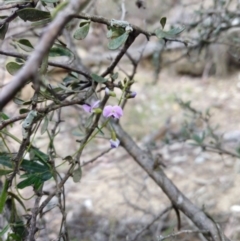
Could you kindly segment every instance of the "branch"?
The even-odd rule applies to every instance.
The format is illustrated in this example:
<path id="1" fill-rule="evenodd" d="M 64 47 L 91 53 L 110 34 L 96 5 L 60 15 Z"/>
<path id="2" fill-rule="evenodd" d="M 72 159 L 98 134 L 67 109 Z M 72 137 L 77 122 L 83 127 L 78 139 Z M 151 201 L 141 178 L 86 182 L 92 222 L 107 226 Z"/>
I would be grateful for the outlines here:
<path id="1" fill-rule="evenodd" d="M 61 68 L 66 70 L 78 73 L 82 75 L 88 79 L 90 80 L 92 79 L 89 73 L 83 71 L 79 69 L 73 68 L 63 64 L 57 62 L 53 62 L 49 61 L 48 64 L 50 66 Z M 0 54 L 7 56 L 18 58 L 20 58 L 26 60 L 31 56 L 27 55 L 12 52 L 4 51 L 0 50 Z"/>
<path id="2" fill-rule="evenodd" d="M 213 241 L 222 241 L 220 232 L 218 227 L 216 223 L 211 220 L 202 210 L 197 207 L 178 189 L 166 175 L 162 169 L 158 168 L 154 170 L 153 166 L 154 164 L 154 160 L 152 156 L 148 153 L 139 148 L 129 135 L 123 130 L 121 126 L 113 122 L 112 124 L 121 143 L 121 144 L 125 149 L 134 159 L 148 174 L 155 182 L 164 192 L 175 206 L 193 221 L 194 224 L 201 230 L 207 230 L 211 236 Z M 225 236 L 225 241 L 229 241 L 229 239 Z M 205 235 L 208 240 L 209 236 Z"/>
<path id="3" fill-rule="evenodd" d="M 166 239 L 173 238 L 181 234 L 192 234 L 197 233 L 197 234 L 199 233 L 206 234 L 209 232 L 206 230 L 184 230 L 177 232 L 166 236 L 164 237 L 160 236 L 159 239 L 159 241 L 162 241 Z"/>
<path id="4" fill-rule="evenodd" d="M 61 101 L 61 103 L 59 104 L 51 104 L 48 106 L 44 108 L 36 108 L 36 109 L 38 113 L 42 113 L 46 114 L 54 110 L 58 109 L 62 107 L 78 104 L 84 104 L 86 98 L 79 98 L 81 99 L 76 99 L 71 101 L 65 100 L 67 101 Z M 0 121 L 0 130 L 1 130 L 7 126 L 15 122 L 26 118 L 28 114 L 29 113 L 25 113 L 12 118 L 6 120 Z"/>
<path id="5" fill-rule="evenodd" d="M 38 71 L 38 69 L 45 55 L 46 55 L 61 31 L 74 14 L 80 10 L 81 10 L 82 6 L 89 2 L 89 0 L 71 0 L 69 4 L 63 10 L 58 13 L 56 17 L 49 25 L 46 29 L 32 54 L 23 67 L 12 80 L 11 82 L 2 89 L 0 96 L 0 112 L 3 108 L 31 78 L 33 78 Z"/>

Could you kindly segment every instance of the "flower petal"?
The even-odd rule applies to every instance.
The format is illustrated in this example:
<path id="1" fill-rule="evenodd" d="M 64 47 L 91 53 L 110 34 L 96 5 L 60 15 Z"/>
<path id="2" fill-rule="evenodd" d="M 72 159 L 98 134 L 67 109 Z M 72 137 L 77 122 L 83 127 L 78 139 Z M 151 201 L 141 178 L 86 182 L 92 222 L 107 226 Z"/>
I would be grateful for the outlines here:
<path id="1" fill-rule="evenodd" d="M 100 100 L 96 101 L 95 102 L 91 104 L 91 108 L 93 109 L 98 107 L 100 103 Z"/>
<path id="2" fill-rule="evenodd" d="M 110 143 L 112 148 L 117 148 L 119 146 L 120 142 L 117 138 L 116 140 L 110 139 Z"/>
<path id="3" fill-rule="evenodd" d="M 103 115 L 104 117 L 108 117 L 112 116 L 113 112 L 113 107 L 109 105 L 107 106 L 105 106 L 103 110 Z"/>
<path id="4" fill-rule="evenodd" d="M 91 109 L 92 109 L 90 105 L 86 104 L 83 104 L 82 107 L 84 110 L 85 111 L 89 113 L 91 113 Z"/>
<path id="5" fill-rule="evenodd" d="M 123 116 L 123 111 L 121 107 L 116 105 L 114 106 L 113 107 L 114 113 L 114 117 L 118 119 L 122 116 Z"/>

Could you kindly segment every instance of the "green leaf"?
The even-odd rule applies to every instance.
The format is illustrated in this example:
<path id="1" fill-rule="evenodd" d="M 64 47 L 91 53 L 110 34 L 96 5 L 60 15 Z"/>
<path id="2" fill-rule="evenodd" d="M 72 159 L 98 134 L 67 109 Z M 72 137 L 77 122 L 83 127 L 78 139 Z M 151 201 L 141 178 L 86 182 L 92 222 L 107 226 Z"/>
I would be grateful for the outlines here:
<path id="1" fill-rule="evenodd" d="M 107 34 L 107 38 L 114 39 L 112 38 L 116 38 L 124 34 L 125 33 L 125 29 L 120 27 L 121 28 L 117 27 L 109 27 L 108 30 Z"/>
<path id="2" fill-rule="evenodd" d="M 3 176 L 8 174 L 14 171 L 12 170 L 0 169 L 0 176 Z"/>
<path id="3" fill-rule="evenodd" d="M 80 166 L 78 169 L 74 170 L 73 175 L 73 181 L 76 183 L 80 181 L 82 176 L 82 171 Z"/>
<path id="4" fill-rule="evenodd" d="M 10 62 L 6 64 L 6 68 L 8 72 L 12 75 L 14 75 L 21 69 L 23 65 L 20 65 L 15 62 Z"/>
<path id="5" fill-rule="evenodd" d="M 7 224 L 0 232 L 0 236 L 2 237 L 9 229 L 9 224 Z"/>
<path id="6" fill-rule="evenodd" d="M 172 28 L 171 30 L 167 31 L 163 31 L 163 30 L 159 28 L 155 30 L 155 32 L 156 36 L 160 39 L 165 38 L 169 38 L 174 37 L 179 34 L 185 29 L 183 28 Z"/>
<path id="7" fill-rule="evenodd" d="M 22 181 L 17 184 L 17 188 L 22 189 L 28 186 L 34 185 L 37 181 L 38 184 L 39 177 L 38 177 L 35 175 L 31 175 L 30 177 Z"/>
<path id="8" fill-rule="evenodd" d="M 49 156 L 38 149 L 36 148 L 31 148 L 30 155 L 31 157 L 32 155 L 32 159 L 37 159 L 44 164 L 48 166 L 47 162 L 49 161 Z"/>
<path id="9" fill-rule="evenodd" d="M 22 9 L 16 11 L 16 12 L 19 17 L 25 21 L 35 22 L 40 20 L 47 19 L 51 18 L 51 16 L 50 12 L 43 11 L 33 8 L 24 8 Z"/>
<path id="10" fill-rule="evenodd" d="M 91 74 L 92 79 L 96 82 L 99 83 L 103 83 L 107 81 L 108 80 L 98 75 L 93 73 L 94 74 Z"/>
<path id="11" fill-rule="evenodd" d="M 0 118 L 4 120 L 10 119 L 9 118 L 5 113 L 1 112 L 0 113 Z"/>
<path id="12" fill-rule="evenodd" d="M 50 50 L 49 52 L 49 56 L 52 57 L 56 57 L 63 56 L 72 57 L 70 58 L 74 57 L 74 54 L 67 48 L 59 44 L 55 44 Z"/>
<path id="13" fill-rule="evenodd" d="M 164 29 L 167 19 L 166 17 L 163 17 L 160 19 L 160 23 L 163 29 Z"/>
<path id="14" fill-rule="evenodd" d="M 23 50 L 27 52 L 31 52 L 34 48 L 30 42 L 29 40 L 25 39 L 21 39 L 17 41 L 18 46 Z"/>
<path id="15" fill-rule="evenodd" d="M 9 23 L 7 22 L 3 24 L 0 28 L 0 40 L 3 40 L 4 39 L 8 29 Z"/>
<path id="16" fill-rule="evenodd" d="M 12 168 L 13 168 L 12 159 L 13 156 L 7 153 L 0 153 L 0 164 L 7 167 Z"/>
<path id="17" fill-rule="evenodd" d="M 19 98 L 15 97 L 14 96 L 13 102 L 18 105 L 23 105 L 24 103 L 24 101 Z"/>
<path id="18" fill-rule="evenodd" d="M 22 114 L 28 113 L 30 110 L 25 108 L 23 108 L 19 110 L 19 113 Z"/>
<path id="19" fill-rule="evenodd" d="M 115 80 L 117 79 L 119 74 L 117 73 L 119 72 L 115 72 L 115 73 L 111 75 L 111 77 L 114 81 Z"/>
<path id="20" fill-rule="evenodd" d="M 76 30 L 73 36 L 75 39 L 80 40 L 84 39 L 88 35 L 90 27 L 90 21 L 84 21 L 80 23 L 80 27 Z"/>
<path id="21" fill-rule="evenodd" d="M 127 33 L 126 31 L 125 33 L 118 37 L 110 40 L 108 44 L 108 48 L 112 50 L 118 49 L 121 46 L 125 43 L 129 35 L 128 31 Z"/>
<path id="22" fill-rule="evenodd" d="M 47 115 L 44 119 L 43 126 L 42 124 L 41 130 L 41 134 L 44 134 L 46 131 L 48 127 L 49 121 L 47 117 Z"/>
<path id="23" fill-rule="evenodd" d="M 0 213 L 2 213 L 5 205 L 5 203 L 7 199 L 8 194 L 7 192 L 9 184 L 9 181 L 6 179 L 4 184 L 2 190 L 0 197 Z"/>

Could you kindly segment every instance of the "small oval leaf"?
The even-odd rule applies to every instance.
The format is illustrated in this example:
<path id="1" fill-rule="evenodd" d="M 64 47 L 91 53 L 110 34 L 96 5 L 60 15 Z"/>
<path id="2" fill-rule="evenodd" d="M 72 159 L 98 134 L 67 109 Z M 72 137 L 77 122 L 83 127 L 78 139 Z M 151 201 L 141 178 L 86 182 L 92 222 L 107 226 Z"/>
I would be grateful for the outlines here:
<path id="1" fill-rule="evenodd" d="M 14 75 L 20 70 L 23 65 L 18 64 L 15 62 L 10 62 L 6 64 L 6 68 L 8 72 L 12 75 Z"/>
<path id="2" fill-rule="evenodd" d="M 59 44 L 55 44 L 50 50 L 49 53 L 49 57 L 59 57 L 61 56 L 74 57 L 74 54 L 67 48 Z"/>
<path id="3" fill-rule="evenodd" d="M 160 19 L 160 23 L 163 29 L 164 29 L 167 19 L 166 17 L 163 17 Z"/>
<path id="4" fill-rule="evenodd" d="M 19 39 L 21 40 L 17 41 L 18 46 L 23 50 L 27 52 L 31 52 L 34 48 L 32 45 L 29 40 L 25 39 Z"/>
<path id="5" fill-rule="evenodd" d="M 90 27 L 90 23 L 89 21 L 85 22 L 86 21 L 80 23 L 80 27 L 76 30 L 73 36 L 75 39 L 80 40 L 84 39 L 88 35 Z"/>
<path id="6" fill-rule="evenodd" d="M 99 83 L 103 83 L 107 81 L 108 80 L 98 75 L 93 73 L 94 74 L 91 74 L 92 79 L 96 82 Z"/>
<path id="7" fill-rule="evenodd" d="M 73 181 L 76 183 L 80 181 L 82 176 L 82 171 L 80 167 L 78 169 L 74 170 L 73 175 Z"/>
<path id="8" fill-rule="evenodd" d="M 16 12 L 19 17 L 25 21 L 35 22 L 38 21 L 45 19 L 51 18 L 51 16 L 50 12 L 43 11 L 33 8 L 25 8 L 23 9 L 17 10 Z"/>
<path id="9" fill-rule="evenodd" d="M 118 48 L 124 44 L 127 39 L 129 35 L 128 31 L 127 33 L 126 31 L 125 33 L 118 37 L 110 40 L 108 44 L 108 48 L 112 50 L 118 49 Z"/>

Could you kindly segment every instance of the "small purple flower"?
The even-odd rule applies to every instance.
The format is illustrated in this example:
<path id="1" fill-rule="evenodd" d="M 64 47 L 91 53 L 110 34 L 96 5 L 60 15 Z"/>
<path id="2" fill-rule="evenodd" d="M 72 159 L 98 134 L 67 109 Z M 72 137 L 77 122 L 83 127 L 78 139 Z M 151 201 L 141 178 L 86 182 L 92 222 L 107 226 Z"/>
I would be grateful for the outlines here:
<path id="1" fill-rule="evenodd" d="M 103 116 L 107 118 L 109 117 L 113 117 L 117 119 L 118 119 L 123 115 L 123 111 L 121 107 L 117 105 L 113 106 L 110 105 L 106 106 L 105 106 L 103 110 Z"/>
<path id="2" fill-rule="evenodd" d="M 85 111 L 89 113 L 93 113 L 94 111 L 94 109 L 98 108 L 100 103 L 100 100 L 96 101 L 90 105 L 88 104 L 83 104 L 82 106 Z"/>
<path id="3" fill-rule="evenodd" d="M 135 98 L 137 94 L 137 92 L 136 91 L 132 91 L 130 94 L 131 99 L 132 98 Z"/>
<path id="4" fill-rule="evenodd" d="M 120 142 L 117 138 L 115 140 L 111 139 L 110 140 L 111 148 L 117 148 L 119 146 Z"/>
<path id="5" fill-rule="evenodd" d="M 135 98 L 137 94 L 137 92 L 133 91 L 129 93 L 128 93 L 126 97 L 129 99 L 131 98 Z"/>

